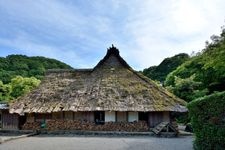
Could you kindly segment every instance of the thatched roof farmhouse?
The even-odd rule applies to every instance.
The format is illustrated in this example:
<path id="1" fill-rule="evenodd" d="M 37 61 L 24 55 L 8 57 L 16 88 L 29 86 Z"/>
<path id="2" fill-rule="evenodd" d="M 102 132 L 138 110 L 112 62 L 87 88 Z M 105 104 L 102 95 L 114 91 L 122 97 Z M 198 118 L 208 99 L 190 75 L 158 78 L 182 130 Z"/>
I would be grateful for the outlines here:
<path id="1" fill-rule="evenodd" d="M 17 100 L 10 104 L 10 113 L 15 113 L 27 116 L 27 122 L 32 121 L 34 122 L 43 117 L 46 119 L 62 119 L 69 118 L 73 120 L 85 118 L 86 120 L 95 122 L 96 120 L 100 120 L 104 122 L 114 122 L 125 121 L 129 122 L 133 121 L 146 120 L 150 126 L 153 126 L 165 119 L 170 121 L 170 112 L 183 112 L 187 111 L 184 101 L 176 97 L 154 82 L 131 68 L 119 54 L 119 50 L 113 46 L 108 49 L 106 56 L 92 69 L 55 70 L 49 70 L 46 74 L 39 87 L 28 94 L 17 99 Z"/>

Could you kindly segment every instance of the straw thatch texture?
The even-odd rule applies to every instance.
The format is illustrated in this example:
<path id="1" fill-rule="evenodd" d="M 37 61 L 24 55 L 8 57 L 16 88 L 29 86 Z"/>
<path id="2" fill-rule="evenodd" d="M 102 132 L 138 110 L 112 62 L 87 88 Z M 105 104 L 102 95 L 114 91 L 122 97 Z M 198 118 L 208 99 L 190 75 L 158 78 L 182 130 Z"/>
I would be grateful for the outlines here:
<path id="1" fill-rule="evenodd" d="M 26 95 L 17 99 L 16 101 L 10 104 L 10 112 L 22 114 L 25 113 L 46 113 L 62 111 L 100 111 L 98 110 L 107 111 L 175 111 L 182 112 L 187 111 L 184 101 L 176 97 L 141 74 L 133 70 L 119 55 L 119 52 L 114 46 L 108 50 L 107 55 L 100 61 L 96 67 L 92 69 L 58 70 L 49 70 L 45 78 L 37 89 Z"/>

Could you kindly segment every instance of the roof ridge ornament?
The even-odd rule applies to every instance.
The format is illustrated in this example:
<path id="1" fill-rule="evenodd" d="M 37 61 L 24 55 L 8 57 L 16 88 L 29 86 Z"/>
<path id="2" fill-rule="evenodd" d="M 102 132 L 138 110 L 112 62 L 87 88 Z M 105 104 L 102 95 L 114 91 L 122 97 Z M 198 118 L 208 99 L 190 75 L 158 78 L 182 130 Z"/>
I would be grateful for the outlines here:
<path id="1" fill-rule="evenodd" d="M 115 54 L 115 55 L 119 56 L 119 51 L 112 43 L 112 47 L 109 47 L 107 50 L 107 55 Z"/>
<path id="2" fill-rule="evenodd" d="M 117 58 L 122 65 L 126 68 L 132 69 L 120 55 L 119 53 L 119 49 L 117 49 L 112 43 L 112 47 L 107 48 L 107 53 L 103 59 L 99 61 L 99 62 L 93 69 L 93 71 L 97 69 L 95 68 L 97 68 L 102 65 L 103 65 L 106 60 L 110 58 L 109 57 L 113 56 L 117 57 Z"/>

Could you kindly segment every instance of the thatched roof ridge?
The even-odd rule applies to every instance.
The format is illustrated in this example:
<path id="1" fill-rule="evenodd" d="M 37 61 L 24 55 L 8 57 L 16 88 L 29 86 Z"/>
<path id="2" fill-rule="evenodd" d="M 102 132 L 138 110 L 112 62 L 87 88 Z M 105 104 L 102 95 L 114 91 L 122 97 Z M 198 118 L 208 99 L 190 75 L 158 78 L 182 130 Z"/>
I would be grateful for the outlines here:
<path id="1" fill-rule="evenodd" d="M 158 85 L 151 80 L 139 73 L 135 71 L 120 57 L 118 49 L 112 46 L 108 51 L 105 57 L 92 69 L 83 69 L 61 70 L 49 70 L 38 88 L 26 95 L 17 99 L 17 100 L 10 104 L 10 112 L 22 114 L 25 113 L 47 113 L 61 111 L 135 111 L 174 111 L 183 112 L 187 111 L 185 102 L 167 91 L 162 87 Z"/>
<path id="2" fill-rule="evenodd" d="M 107 53 L 105 57 L 101 60 L 100 61 L 93 69 L 94 70 L 104 64 L 105 61 L 112 55 L 116 56 L 122 65 L 127 68 L 131 68 L 124 59 L 120 56 L 119 51 L 116 47 L 115 48 L 113 44 L 112 47 L 111 47 L 107 49 Z"/>
<path id="3" fill-rule="evenodd" d="M 46 76 L 47 74 L 56 73 L 70 72 L 77 72 L 75 71 L 84 72 L 90 72 L 94 70 L 92 68 L 88 68 L 86 69 L 48 69 L 46 72 Z"/>

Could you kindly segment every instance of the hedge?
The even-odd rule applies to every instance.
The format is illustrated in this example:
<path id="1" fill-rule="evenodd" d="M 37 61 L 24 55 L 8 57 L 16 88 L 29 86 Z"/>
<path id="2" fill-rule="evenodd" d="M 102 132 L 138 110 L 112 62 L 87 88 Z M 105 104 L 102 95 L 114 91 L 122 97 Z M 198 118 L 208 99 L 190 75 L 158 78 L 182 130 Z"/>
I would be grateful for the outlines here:
<path id="1" fill-rule="evenodd" d="M 199 99 L 193 101 L 188 104 L 189 114 L 191 118 L 191 121 L 195 135 L 194 148 L 197 150 L 220 150 L 225 149 L 225 92 L 220 92 L 207 96 L 203 97 Z"/>

